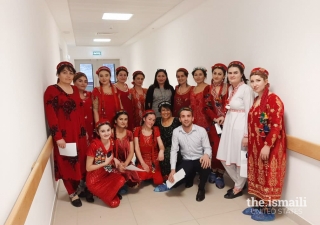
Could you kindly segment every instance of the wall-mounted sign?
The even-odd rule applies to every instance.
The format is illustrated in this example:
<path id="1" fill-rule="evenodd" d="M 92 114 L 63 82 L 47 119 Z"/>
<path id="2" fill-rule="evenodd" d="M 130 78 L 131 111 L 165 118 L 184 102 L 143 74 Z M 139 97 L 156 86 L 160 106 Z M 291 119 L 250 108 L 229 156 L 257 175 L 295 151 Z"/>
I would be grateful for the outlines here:
<path id="1" fill-rule="evenodd" d="M 101 51 L 93 51 L 93 55 L 101 55 Z"/>

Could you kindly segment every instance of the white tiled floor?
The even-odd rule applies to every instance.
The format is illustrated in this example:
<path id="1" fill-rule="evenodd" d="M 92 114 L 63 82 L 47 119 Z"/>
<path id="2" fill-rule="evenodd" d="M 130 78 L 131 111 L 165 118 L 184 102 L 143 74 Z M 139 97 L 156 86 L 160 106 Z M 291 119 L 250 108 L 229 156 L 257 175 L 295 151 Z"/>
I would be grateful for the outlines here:
<path id="1" fill-rule="evenodd" d="M 197 191 L 197 177 L 195 180 L 195 185 L 191 188 L 185 190 L 184 185 L 164 193 L 157 193 L 153 192 L 154 186 L 148 182 L 144 182 L 139 189 L 134 190 L 130 189 L 128 194 L 124 195 L 119 207 L 113 209 L 108 207 L 99 199 L 95 197 L 95 203 L 88 203 L 82 198 L 83 205 L 79 208 L 73 207 L 70 203 L 67 193 L 62 183 L 60 183 L 53 224 L 58 225 L 105 225 L 109 224 L 120 225 L 174 225 L 172 224 L 182 225 L 237 224 L 237 225 L 266 224 L 263 222 L 257 222 L 251 219 L 250 216 L 246 216 L 241 213 L 246 206 L 246 199 L 250 196 L 246 194 L 233 200 L 224 199 L 223 196 L 230 187 L 232 183 L 226 175 L 226 187 L 221 190 L 216 188 L 214 184 L 207 183 L 206 188 L 206 197 L 204 201 L 198 203 L 195 199 Z M 284 215 L 277 215 L 275 220 L 267 224 L 278 224 L 293 225 L 297 224 Z"/>

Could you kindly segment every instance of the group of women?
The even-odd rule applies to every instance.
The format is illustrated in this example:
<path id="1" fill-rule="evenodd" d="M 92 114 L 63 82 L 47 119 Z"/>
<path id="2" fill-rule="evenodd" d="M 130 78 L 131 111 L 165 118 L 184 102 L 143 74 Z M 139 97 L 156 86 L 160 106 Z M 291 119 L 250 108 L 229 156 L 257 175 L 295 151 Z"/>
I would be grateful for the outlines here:
<path id="1" fill-rule="evenodd" d="M 238 61 L 232 61 L 228 67 L 220 62 L 211 67 L 212 77 L 210 84 L 206 83 L 207 71 L 204 67 L 197 67 L 191 72 L 197 86 L 190 86 L 187 82 L 189 72 L 184 68 L 180 68 L 175 72 L 178 83 L 175 89 L 171 86 L 165 69 L 158 69 L 155 74 L 154 83 L 147 89 L 142 87 L 145 76 L 141 70 L 133 73 L 133 88 L 129 89 L 126 83 L 129 73 L 126 67 L 121 66 L 116 69 L 117 83 L 111 84 L 111 70 L 103 65 L 96 71 L 100 85 L 90 93 L 85 90 L 88 82 L 85 74 L 76 72 L 72 64 L 68 62 L 60 62 L 57 67 L 58 83 L 48 87 L 44 94 L 45 109 L 49 126 L 54 142 L 55 178 L 62 179 L 70 197 L 72 205 L 78 207 L 82 205 L 79 197 L 86 197 L 87 201 L 93 202 L 93 195 L 100 198 L 111 207 L 116 207 L 120 204 L 121 194 L 126 192 L 127 187 L 137 188 L 142 180 L 152 179 L 156 186 L 155 191 L 164 191 L 169 190 L 164 183 L 171 171 L 170 162 L 171 141 L 173 130 L 180 125 L 179 118 L 179 110 L 184 107 L 190 107 L 193 111 L 194 123 L 206 129 L 212 146 L 212 171 L 208 179 L 220 189 L 225 186 L 223 176 L 225 170 L 234 182 L 234 188 L 228 190 L 224 197 L 230 199 L 241 196 L 247 180 L 240 176 L 241 150 L 248 149 L 248 191 L 266 203 L 262 210 L 256 207 L 246 208 L 243 213 L 250 216 L 255 220 L 273 220 L 275 215 L 269 212 L 267 202 L 280 199 L 286 166 L 286 152 L 285 131 L 283 118 L 284 110 L 283 104 L 278 96 L 269 91 L 268 71 L 262 68 L 256 68 L 251 71 L 250 78 L 251 89 L 247 84 L 247 80 L 244 74 L 245 65 Z M 74 157 L 66 156 L 59 153 L 59 148 L 64 149 L 67 143 L 76 143 L 78 155 Z M 129 169 L 134 153 L 136 157 L 136 166 L 144 171 L 134 171 Z M 256 99 L 253 92 L 257 93 Z"/>

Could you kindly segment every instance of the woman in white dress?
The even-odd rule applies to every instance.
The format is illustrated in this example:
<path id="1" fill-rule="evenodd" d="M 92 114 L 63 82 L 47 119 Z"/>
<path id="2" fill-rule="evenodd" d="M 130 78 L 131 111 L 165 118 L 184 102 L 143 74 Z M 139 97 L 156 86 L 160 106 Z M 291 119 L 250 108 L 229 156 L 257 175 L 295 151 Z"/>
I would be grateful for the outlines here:
<path id="1" fill-rule="evenodd" d="M 240 161 L 241 149 L 246 148 L 248 144 L 248 137 L 247 120 L 249 111 L 253 103 L 254 98 L 254 94 L 251 88 L 246 84 L 247 80 L 244 74 L 245 65 L 238 61 L 232 61 L 228 67 L 228 82 L 231 84 L 228 91 L 229 95 L 226 105 L 226 115 L 224 123 L 223 130 L 217 154 L 217 159 L 221 160 L 222 163 L 230 177 L 235 183 L 234 187 L 228 190 L 224 197 L 228 199 L 232 199 L 240 196 L 243 194 L 242 190 L 246 182 L 246 178 L 240 176 Z"/>

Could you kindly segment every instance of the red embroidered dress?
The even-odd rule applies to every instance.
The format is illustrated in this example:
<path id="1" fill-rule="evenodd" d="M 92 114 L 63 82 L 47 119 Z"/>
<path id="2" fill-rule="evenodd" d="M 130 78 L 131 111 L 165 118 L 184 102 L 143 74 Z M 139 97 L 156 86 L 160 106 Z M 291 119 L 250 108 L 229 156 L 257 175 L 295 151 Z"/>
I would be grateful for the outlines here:
<path id="1" fill-rule="evenodd" d="M 210 90 L 210 86 L 209 85 L 205 87 L 203 91 L 195 94 L 193 90 L 191 91 L 190 96 L 190 106 L 193 111 L 194 121 L 193 123 L 202 127 L 209 131 L 209 130 L 211 123 L 209 116 L 205 114 L 203 110 L 204 100 L 204 93 L 206 93 Z"/>
<path id="2" fill-rule="evenodd" d="M 91 171 L 87 172 L 86 183 L 88 188 L 94 195 L 98 197 L 106 204 L 113 208 L 119 206 L 120 200 L 117 194 L 120 188 L 124 185 L 125 181 L 122 175 L 110 166 L 108 165 L 110 172 L 104 167 Z M 111 141 L 109 149 L 106 149 L 102 143 L 99 139 L 94 139 L 88 148 L 87 155 L 94 158 L 93 164 L 99 164 L 104 162 L 107 157 L 107 152 L 113 151 L 114 145 L 112 139 Z"/>
<path id="3" fill-rule="evenodd" d="M 92 95 L 93 103 L 93 107 L 97 107 L 98 109 L 99 116 L 99 120 L 104 119 L 109 120 L 111 124 L 113 127 L 113 120 L 116 113 L 118 111 L 122 108 L 120 102 L 119 97 L 116 90 L 118 90 L 113 86 L 112 85 L 113 91 L 111 94 L 106 94 L 101 92 L 101 88 L 96 86 L 93 90 Z"/>
<path id="4" fill-rule="evenodd" d="M 135 88 L 131 88 L 130 91 L 132 98 L 133 116 L 133 122 L 134 127 L 138 127 L 141 126 L 142 116 L 145 110 L 145 101 L 146 97 L 147 89 L 143 88 L 143 94 L 141 95 L 137 92 Z"/>
<path id="5" fill-rule="evenodd" d="M 126 133 L 126 135 L 120 139 L 121 138 L 118 138 L 115 140 L 114 157 L 118 159 L 120 162 L 124 162 L 126 161 L 129 154 L 130 148 L 130 142 L 133 142 L 133 135 L 131 131 L 127 130 Z M 135 171 L 126 170 L 125 173 L 121 173 L 127 182 L 127 183 L 129 187 L 133 187 L 140 183 L 140 179 L 137 172 Z"/>
<path id="6" fill-rule="evenodd" d="M 175 88 L 174 102 L 173 115 L 175 117 L 179 117 L 179 112 L 181 108 L 186 107 L 190 107 L 190 94 L 192 91 L 194 87 L 193 86 L 189 87 L 189 88 L 186 92 L 181 94 L 178 90 L 179 90 L 179 86 L 177 85 Z"/>
<path id="7" fill-rule="evenodd" d="M 123 91 L 117 88 L 117 92 L 119 93 L 120 98 L 123 109 L 128 113 L 128 125 L 127 129 L 131 131 L 133 131 L 134 126 L 133 117 L 133 112 L 132 97 L 131 92 L 130 94 L 129 90 L 127 86 L 127 91 Z"/>
<path id="8" fill-rule="evenodd" d="M 90 92 L 84 91 L 85 98 L 83 99 L 82 100 L 84 107 L 84 115 L 86 127 L 87 134 L 88 133 L 89 142 L 90 144 L 93 138 L 94 124 L 93 112 L 92 103 L 92 93 Z"/>
<path id="9" fill-rule="evenodd" d="M 160 136 L 160 132 L 158 127 L 153 127 L 153 132 L 154 133 L 149 136 L 144 136 L 142 133 L 142 127 L 136 127 L 135 131 L 134 132 L 134 137 L 137 137 L 139 140 L 139 144 L 141 155 L 145 163 L 149 166 L 150 170 L 149 172 L 138 172 L 138 174 L 141 180 L 145 180 L 152 179 L 155 185 L 158 185 L 163 183 L 163 179 L 161 173 L 160 164 L 159 166 L 159 161 L 157 160 L 159 151 L 158 144 L 156 138 Z M 138 162 L 137 167 L 143 169 L 140 163 L 141 162 Z M 152 170 L 152 163 L 153 165 L 155 170 L 153 174 Z"/>
<path id="10" fill-rule="evenodd" d="M 226 101 L 228 97 L 228 84 L 224 83 L 219 84 L 220 90 L 217 94 L 215 90 L 215 85 L 210 85 L 210 87 L 209 88 L 205 88 L 203 95 L 204 95 L 204 104 L 203 106 L 204 114 L 208 115 L 211 121 L 218 118 L 222 116 L 225 117 L 224 113 Z M 215 126 L 211 122 L 209 133 L 209 138 L 212 149 L 212 169 L 218 169 L 222 170 L 219 172 L 225 171 L 225 169 L 220 160 L 216 159 L 216 157 L 220 140 L 220 136 L 217 134 Z"/>
<path id="11" fill-rule="evenodd" d="M 87 142 L 85 124 L 83 113 L 83 107 L 78 88 L 72 85 L 73 93 L 68 95 L 59 85 L 50 85 L 46 90 L 44 94 L 44 100 L 45 110 L 50 131 L 54 141 L 54 166 L 55 178 L 56 180 L 60 179 L 67 180 L 80 181 L 85 175 L 86 171 L 85 167 Z M 64 156 L 60 155 L 56 141 L 60 140 L 64 139 L 66 143 L 76 143 L 78 156 L 72 157 Z M 76 190 L 73 190 L 67 188 L 69 194 L 72 194 Z M 76 189 L 77 185 L 74 182 L 73 188 Z"/>
<path id="12" fill-rule="evenodd" d="M 267 136 L 262 138 L 259 130 L 260 120 L 260 107 L 253 105 L 250 110 L 248 118 L 248 190 L 249 194 L 252 194 L 263 200 L 279 200 L 281 196 L 284 180 L 286 168 L 286 136 L 284 122 L 284 106 L 280 98 L 276 94 L 270 93 L 267 100 L 266 111 L 268 117 L 267 124 L 271 131 L 265 135 Z M 271 147 L 268 161 L 262 161 L 260 157 L 260 153 L 265 144 Z"/>

